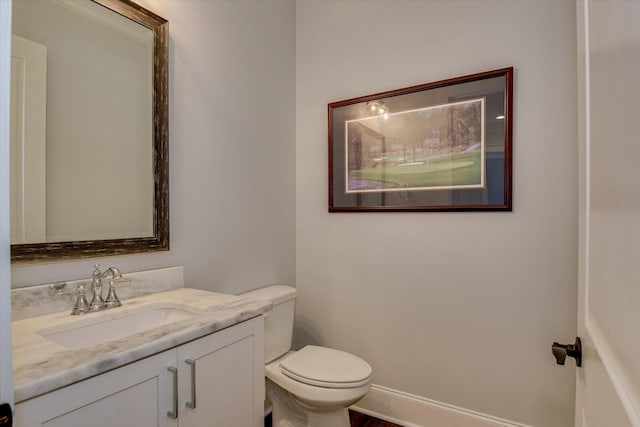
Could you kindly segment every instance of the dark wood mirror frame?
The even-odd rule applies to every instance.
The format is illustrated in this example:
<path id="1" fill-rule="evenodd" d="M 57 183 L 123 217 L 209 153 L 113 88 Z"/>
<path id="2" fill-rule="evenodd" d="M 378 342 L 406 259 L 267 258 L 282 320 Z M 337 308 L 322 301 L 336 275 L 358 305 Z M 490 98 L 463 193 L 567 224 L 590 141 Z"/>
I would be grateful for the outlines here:
<path id="1" fill-rule="evenodd" d="M 89 258 L 169 250 L 169 170 L 168 145 L 168 21 L 160 17 L 129 0 L 91 0 L 152 30 L 154 35 L 153 104 L 153 150 L 154 190 L 153 237 L 78 241 L 11 245 L 11 258 L 13 263 L 51 262 L 82 258 Z"/>

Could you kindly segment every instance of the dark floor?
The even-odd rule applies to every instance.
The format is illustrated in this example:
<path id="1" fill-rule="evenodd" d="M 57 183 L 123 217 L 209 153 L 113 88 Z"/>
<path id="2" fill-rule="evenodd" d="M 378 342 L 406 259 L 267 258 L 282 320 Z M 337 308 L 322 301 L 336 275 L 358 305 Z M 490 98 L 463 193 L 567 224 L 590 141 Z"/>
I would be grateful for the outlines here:
<path id="1" fill-rule="evenodd" d="M 350 417 L 351 427 L 402 427 L 398 425 L 390 422 L 380 420 L 376 418 L 357 412 L 349 410 Z"/>
<path id="2" fill-rule="evenodd" d="M 399 425 L 378 419 L 364 414 L 349 410 L 350 419 L 351 427 L 401 427 Z M 265 419 L 265 427 L 272 427 L 271 414 L 269 414 Z"/>

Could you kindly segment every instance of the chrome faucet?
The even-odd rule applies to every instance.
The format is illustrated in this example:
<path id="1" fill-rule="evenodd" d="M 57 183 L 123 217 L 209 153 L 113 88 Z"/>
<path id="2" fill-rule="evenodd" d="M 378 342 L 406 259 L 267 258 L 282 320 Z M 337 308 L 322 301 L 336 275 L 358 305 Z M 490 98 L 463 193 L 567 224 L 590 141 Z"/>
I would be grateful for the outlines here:
<path id="1" fill-rule="evenodd" d="M 116 294 L 115 289 L 117 284 L 130 281 L 130 279 L 125 279 L 119 269 L 115 267 L 110 267 L 102 273 L 99 264 L 95 264 L 92 276 L 91 290 L 93 295 L 89 304 L 85 296 L 85 290 L 86 284 L 81 284 L 75 289 L 65 290 L 66 284 L 60 285 L 56 290 L 56 294 L 59 295 L 70 293 L 77 293 L 77 299 L 71 313 L 73 316 L 120 306 L 122 305 Z M 110 275 L 112 280 L 109 280 L 109 288 L 106 302 L 102 295 L 102 280 Z"/>

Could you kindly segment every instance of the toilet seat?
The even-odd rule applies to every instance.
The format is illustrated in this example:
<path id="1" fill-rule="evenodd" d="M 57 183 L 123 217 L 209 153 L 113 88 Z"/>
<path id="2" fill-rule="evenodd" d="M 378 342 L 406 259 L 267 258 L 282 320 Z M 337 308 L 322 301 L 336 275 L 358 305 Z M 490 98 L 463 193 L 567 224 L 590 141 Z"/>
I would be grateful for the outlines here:
<path id="1" fill-rule="evenodd" d="M 270 363 L 265 366 L 265 376 L 276 385 L 290 393 L 297 401 L 306 407 L 315 408 L 324 412 L 330 409 L 346 408 L 358 401 L 366 394 L 370 387 L 370 381 L 358 387 L 346 388 L 321 387 L 303 383 L 284 374 L 284 370 L 280 366 L 283 361 L 297 353 L 295 352 L 290 352 Z"/>
<path id="2" fill-rule="evenodd" d="M 372 373 L 372 368 L 367 362 L 352 354 L 329 348 L 309 345 L 297 352 L 283 359 L 280 364 L 281 372 L 290 378 L 305 384 L 319 387 L 332 388 L 356 388 L 368 384 Z"/>

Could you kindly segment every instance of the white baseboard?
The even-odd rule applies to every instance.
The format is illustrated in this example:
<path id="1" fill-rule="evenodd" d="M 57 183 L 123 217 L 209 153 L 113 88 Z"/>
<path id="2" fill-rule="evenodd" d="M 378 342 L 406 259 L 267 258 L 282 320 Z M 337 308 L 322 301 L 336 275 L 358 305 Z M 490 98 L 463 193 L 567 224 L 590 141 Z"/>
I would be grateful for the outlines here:
<path id="1" fill-rule="evenodd" d="M 374 384 L 368 394 L 352 408 L 357 411 L 377 418 L 407 427 L 532 427 L 527 425 L 499 418 L 425 398 Z"/>

